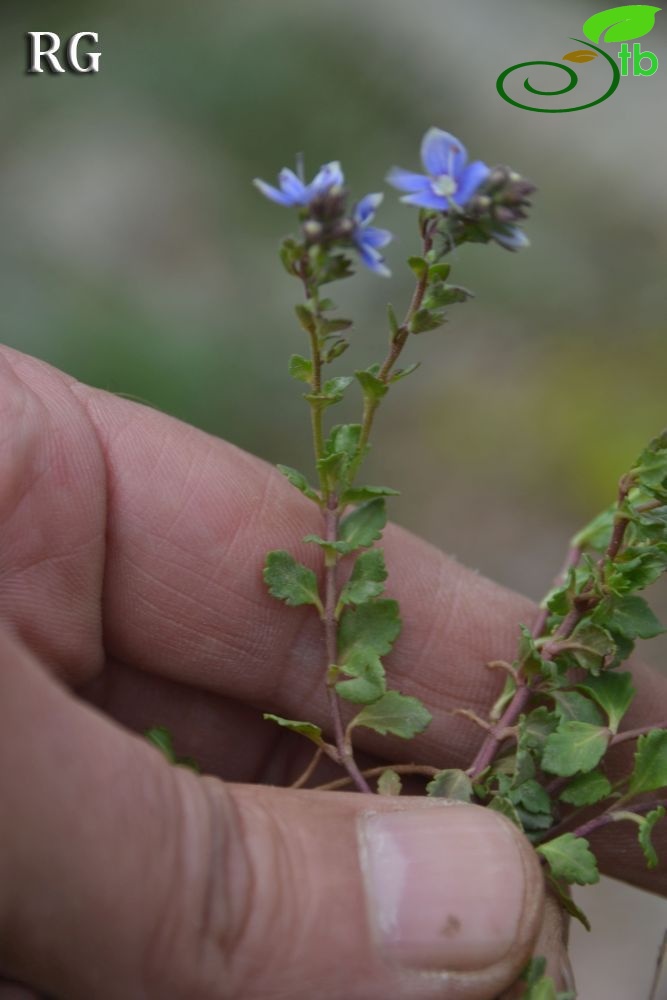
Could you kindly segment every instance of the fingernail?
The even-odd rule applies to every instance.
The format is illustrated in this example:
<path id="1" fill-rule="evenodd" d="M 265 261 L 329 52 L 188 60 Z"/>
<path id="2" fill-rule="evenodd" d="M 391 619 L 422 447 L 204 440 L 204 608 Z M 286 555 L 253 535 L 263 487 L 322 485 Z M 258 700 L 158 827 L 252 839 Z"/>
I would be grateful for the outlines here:
<path id="1" fill-rule="evenodd" d="M 370 922 L 378 945 L 388 958 L 410 968 L 436 971 L 469 972 L 486 969 L 503 959 L 515 943 L 524 902 L 525 888 L 524 864 L 515 834 L 505 820 L 490 810 L 479 807 L 441 804 L 437 807 L 367 814 L 362 819 L 362 858 Z"/>

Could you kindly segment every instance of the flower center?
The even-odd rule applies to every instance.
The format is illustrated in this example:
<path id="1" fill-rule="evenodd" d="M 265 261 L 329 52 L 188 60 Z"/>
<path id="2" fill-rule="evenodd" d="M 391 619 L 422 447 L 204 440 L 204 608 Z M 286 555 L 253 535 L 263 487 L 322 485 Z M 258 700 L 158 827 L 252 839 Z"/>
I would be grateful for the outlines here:
<path id="1" fill-rule="evenodd" d="M 444 197 L 450 197 L 456 193 L 458 186 L 454 178 L 446 174 L 443 174 L 434 179 L 432 186 L 435 193 Z"/>

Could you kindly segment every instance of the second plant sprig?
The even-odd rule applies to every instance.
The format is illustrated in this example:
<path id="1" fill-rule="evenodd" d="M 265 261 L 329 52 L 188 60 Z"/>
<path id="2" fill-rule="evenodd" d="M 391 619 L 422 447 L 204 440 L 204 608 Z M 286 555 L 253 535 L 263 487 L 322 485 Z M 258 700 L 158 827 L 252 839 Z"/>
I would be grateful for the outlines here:
<path id="1" fill-rule="evenodd" d="M 266 717 L 311 739 L 317 746 L 315 762 L 323 752 L 343 766 L 359 791 L 372 791 L 355 762 L 352 735 L 359 726 L 409 739 L 425 729 L 431 716 L 417 699 L 388 688 L 382 658 L 389 653 L 402 627 L 397 603 L 383 596 L 387 574 L 382 549 L 370 547 L 381 539 L 386 520 L 385 497 L 396 494 L 391 488 L 356 484 L 367 451 L 376 411 L 393 384 L 413 372 L 418 366 L 396 367 L 409 337 L 444 325 L 447 307 L 471 297 L 467 290 L 447 283 L 451 267 L 443 259 L 453 247 L 466 242 L 497 242 L 511 250 L 527 243 L 518 225 L 533 186 L 506 168 L 491 169 L 479 161 L 469 165 L 461 142 L 439 129 L 430 129 L 421 145 L 425 174 L 420 175 L 394 168 L 387 179 L 405 193 L 403 200 L 420 207 L 421 255 L 408 259 L 417 284 L 402 323 L 389 306 L 389 345 L 385 360 L 348 376 L 326 377 L 326 368 L 347 350 L 350 320 L 337 316 L 335 303 L 321 294 L 324 286 L 352 275 L 351 250 L 355 250 L 370 269 L 385 276 L 389 274 L 380 251 L 391 239 L 391 234 L 370 224 L 383 196 L 370 193 L 350 209 L 339 163 L 326 164 L 309 185 L 300 174 L 284 169 L 279 176 L 278 189 L 257 180 L 257 187 L 274 202 L 299 209 L 301 224 L 300 238 L 287 238 L 281 247 L 281 258 L 287 272 L 300 280 L 305 298 L 295 311 L 308 339 L 310 356 L 292 355 L 289 374 L 306 384 L 318 485 L 313 487 L 304 475 L 288 467 L 278 466 L 291 483 L 322 510 L 323 533 L 304 538 L 322 549 L 324 565 L 322 591 L 315 574 L 282 549 L 268 554 L 264 575 L 271 594 L 290 605 L 313 604 L 323 622 L 326 656 L 323 674 L 328 694 L 334 743 L 327 743 L 319 726 L 270 715 Z M 325 432 L 325 414 L 356 380 L 362 392 L 363 410 L 360 423 L 336 425 Z M 362 707 L 345 723 L 341 699 Z M 339 581 L 341 562 L 356 557 L 342 587 Z"/>

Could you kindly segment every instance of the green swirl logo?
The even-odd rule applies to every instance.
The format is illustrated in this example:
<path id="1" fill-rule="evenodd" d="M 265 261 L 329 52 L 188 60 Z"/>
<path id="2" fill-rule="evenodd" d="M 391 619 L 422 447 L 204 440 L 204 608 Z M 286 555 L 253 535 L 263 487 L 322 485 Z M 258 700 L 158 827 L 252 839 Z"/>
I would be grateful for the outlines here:
<path id="1" fill-rule="evenodd" d="M 523 87 L 528 93 L 541 97 L 545 96 L 552 97 L 569 93 L 578 85 L 579 78 L 575 70 L 561 62 L 538 60 L 523 62 L 510 67 L 502 72 L 497 79 L 496 88 L 502 99 L 516 107 L 538 113 L 568 113 L 587 109 L 606 101 L 617 89 L 622 76 L 628 76 L 631 62 L 633 76 L 652 76 L 658 69 L 658 57 L 653 53 L 642 49 L 636 40 L 631 51 L 626 42 L 645 36 L 653 29 L 656 14 L 661 8 L 644 5 L 627 5 L 599 12 L 585 22 L 582 30 L 587 40 L 571 39 L 587 47 L 563 55 L 563 60 L 583 64 L 602 56 L 610 66 L 612 75 L 610 86 L 601 97 L 575 107 L 558 108 L 552 107 L 543 108 L 531 106 L 511 97 L 505 89 L 506 79 L 514 72 L 537 66 L 554 67 L 566 73 L 569 81 L 563 88 L 551 90 L 541 90 L 532 85 L 528 77 L 524 78 Z M 618 55 L 619 63 L 595 43 L 600 41 L 624 43 Z"/>

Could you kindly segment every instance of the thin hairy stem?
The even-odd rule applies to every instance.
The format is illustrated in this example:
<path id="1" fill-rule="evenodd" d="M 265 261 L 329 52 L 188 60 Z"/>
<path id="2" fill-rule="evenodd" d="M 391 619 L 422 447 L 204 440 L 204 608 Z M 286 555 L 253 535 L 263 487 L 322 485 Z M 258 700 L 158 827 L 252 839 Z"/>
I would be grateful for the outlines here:
<path id="1" fill-rule="evenodd" d="M 408 764 L 388 764 L 363 770 L 361 773 L 364 778 L 369 778 L 378 777 L 388 769 L 392 770 L 399 774 L 408 775 L 419 775 L 432 778 L 436 776 L 439 772 L 437 768 L 428 765 Z M 343 788 L 352 783 L 351 777 L 344 777 L 316 787 L 318 791 L 328 790 L 338 790 Z"/>
<path id="2" fill-rule="evenodd" d="M 298 789 L 304 786 L 312 776 L 322 758 L 324 751 L 321 747 L 318 747 L 315 752 L 310 762 L 300 776 L 289 786 L 293 789 Z"/>

